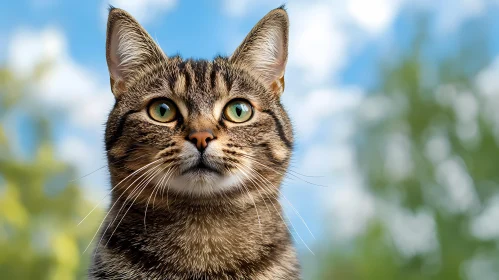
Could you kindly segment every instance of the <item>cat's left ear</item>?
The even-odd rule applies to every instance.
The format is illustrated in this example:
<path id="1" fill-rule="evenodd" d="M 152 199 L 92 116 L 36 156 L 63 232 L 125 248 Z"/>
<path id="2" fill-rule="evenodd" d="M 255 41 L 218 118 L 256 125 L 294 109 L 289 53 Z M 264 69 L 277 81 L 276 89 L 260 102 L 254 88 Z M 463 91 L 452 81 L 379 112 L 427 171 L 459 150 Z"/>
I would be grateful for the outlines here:
<path id="1" fill-rule="evenodd" d="M 241 44 L 231 56 L 229 60 L 233 63 L 246 69 L 251 74 L 262 81 L 270 90 L 278 95 L 282 94 L 284 87 L 284 75 L 288 54 L 288 38 L 289 22 L 287 13 L 282 6 L 271 11 L 256 24 Z"/>

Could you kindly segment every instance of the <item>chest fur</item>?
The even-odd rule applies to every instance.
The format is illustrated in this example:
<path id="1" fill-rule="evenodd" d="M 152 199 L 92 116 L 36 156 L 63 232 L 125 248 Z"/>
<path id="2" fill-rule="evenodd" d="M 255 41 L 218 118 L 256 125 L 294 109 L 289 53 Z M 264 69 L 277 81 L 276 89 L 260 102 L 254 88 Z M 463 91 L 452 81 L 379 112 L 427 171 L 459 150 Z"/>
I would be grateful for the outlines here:
<path id="1" fill-rule="evenodd" d="M 135 273 L 140 270 L 155 274 L 162 275 L 169 273 L 207 273 L 211 275 L 219 273 L 224 273 L 228 275 L 249 275 L 258 271 L 267 271 L 283 258 L 288 258 L 292 247 L 286 227 L 277 212 L 267 211 L 259 213 L 257 209 L 258 204 L 254 207 L 249 207 L 232 211 L 223 211 L 211 209 L 180 209 L 173 211 L 151 211 L 145 216 L 141 209 L 135 209 L 129 212 L 126 217 L 118 227 L 112 226 L 103 236 L 104 247 L 100 248 L 102 261 L 115 270 L 118 266 L 122 270 L 127 268 Z"/>

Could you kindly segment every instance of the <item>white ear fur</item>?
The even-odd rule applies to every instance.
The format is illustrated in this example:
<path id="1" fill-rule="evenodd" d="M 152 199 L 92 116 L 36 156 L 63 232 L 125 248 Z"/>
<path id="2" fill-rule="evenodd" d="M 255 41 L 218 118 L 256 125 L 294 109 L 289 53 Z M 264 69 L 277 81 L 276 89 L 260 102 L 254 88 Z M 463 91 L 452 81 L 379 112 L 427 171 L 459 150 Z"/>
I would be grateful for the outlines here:
<path id="1" fill-rule="evenodd" d="M 159 63 L 167 57 L 149 35 L 136 20 L 125 11 L 111 7 L 108 19 L 106 56 L 112 85 L 113 93 L 118 94 L 114 91 L 121 91 L 148 66 Z"/>
<path id="2" fill-rule="evenodd" d="M 281 7 L 270 12 L 256 24 L 241 44 L 231 56 L 230 61 L 249 70 L 249 72 L 266 84 L 272 91 L 276 91 L 278 94 L 282 93 L 284 85 L 284 75 L 288 52 L 288 35 L 289 23 L 286 11 Z"/>

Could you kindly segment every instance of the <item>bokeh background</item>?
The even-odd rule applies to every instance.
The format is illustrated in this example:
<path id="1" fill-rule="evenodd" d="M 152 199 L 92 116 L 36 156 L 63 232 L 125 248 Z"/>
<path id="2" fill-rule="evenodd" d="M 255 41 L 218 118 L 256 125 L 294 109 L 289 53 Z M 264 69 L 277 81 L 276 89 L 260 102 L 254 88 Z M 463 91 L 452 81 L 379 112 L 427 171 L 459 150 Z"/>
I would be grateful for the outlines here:
<path id="1" fill-rule="evenodd" d="M 286 5 L 291 19 L 290 50 L 283 101 L 293 121 L 297 140 L 292 167 L 284 185 L 282 200 L 303 265 L 304 279 L 360 280 L 381 279 L 449 279 L 498 280 L 499 273 L 499 1 L 471 0 L 327 0 L 297 1 L 289 0 Z M 0 279 L 84 279 L 92 249 L 85 251 L 105 212 L 109 183 L 102 138 L 106 117 L 114 101 L 110 90 L 104 50 L 107 1 L 18 0 L 3 2 L 0 7 Z M 218 54 L 230 54 L 259 19 L 271 9 L 284 3 L 280 0 L 230 0 L 208 1 L 158 0 L 117 0 L 110 3 L 127 10 L 140 21 L 168 54 L 181 53 L 184 57 L 211 58 Z"/>

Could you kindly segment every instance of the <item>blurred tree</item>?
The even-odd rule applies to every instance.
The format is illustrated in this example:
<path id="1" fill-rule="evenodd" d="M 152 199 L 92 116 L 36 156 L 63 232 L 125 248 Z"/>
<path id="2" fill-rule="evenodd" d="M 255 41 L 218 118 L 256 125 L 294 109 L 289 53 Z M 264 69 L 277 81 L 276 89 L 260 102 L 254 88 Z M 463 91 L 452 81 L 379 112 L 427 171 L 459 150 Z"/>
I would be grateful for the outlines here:
<path id="1" fill-rule="evenodd" d="M 78 222 L 91 210 L 89 203 L 83 199 L 81 191 L 75 182 L 70 181 L 76 177 L 76 171 L 67 164 L 58 160 L 53 148 L 50 118 L 44 115 L 43 110 L 37 110 L 36 106 L 30 102 L 30 91 L 36 90 L 35 83 L 43 74 L 44 68 L 48 65 L 43 65 L 28 79 L 21 79 L 4 67 L 0 67 L 0 279 L 86 279 L 86 271 L 89 257 L 81 255 L 96 228 L 95 224 L 89 223 L 77 227 Z"/>
<path id="2" fill-rule="evenodd" d="M 399 57 L 391 57 L 382 65 L 379 86 L 372 89 L 359 109 L 358 135 L 356 147 L 359 167 L 365 182 L 364 189 L 374 198 L 375 212 L 365 231 L 346 244 L 335 244 L 319 258 L 322 262 L 318 278 L 339 280 L 376 279 L 391 280 L 454 279 L 499 279 L 499 222 L 497 214 L 499 207 L 499 123 L 498 118 L 499 92 L 484 92 L 483 81 L 479 81 L 482 71 L 491 64 L 487 42 L 492 32 L 488 29 L 486 19 L 477 19 L 463 26 L 458 34 L 457 44 L 448 47 L 456 48 L 451 55 L 443 58 L 437 51 L 442 44 L 441 38 L 432 38 L 427 19 L 415 22 L 421 32 L 414 34 L 412 46 Z"/>

